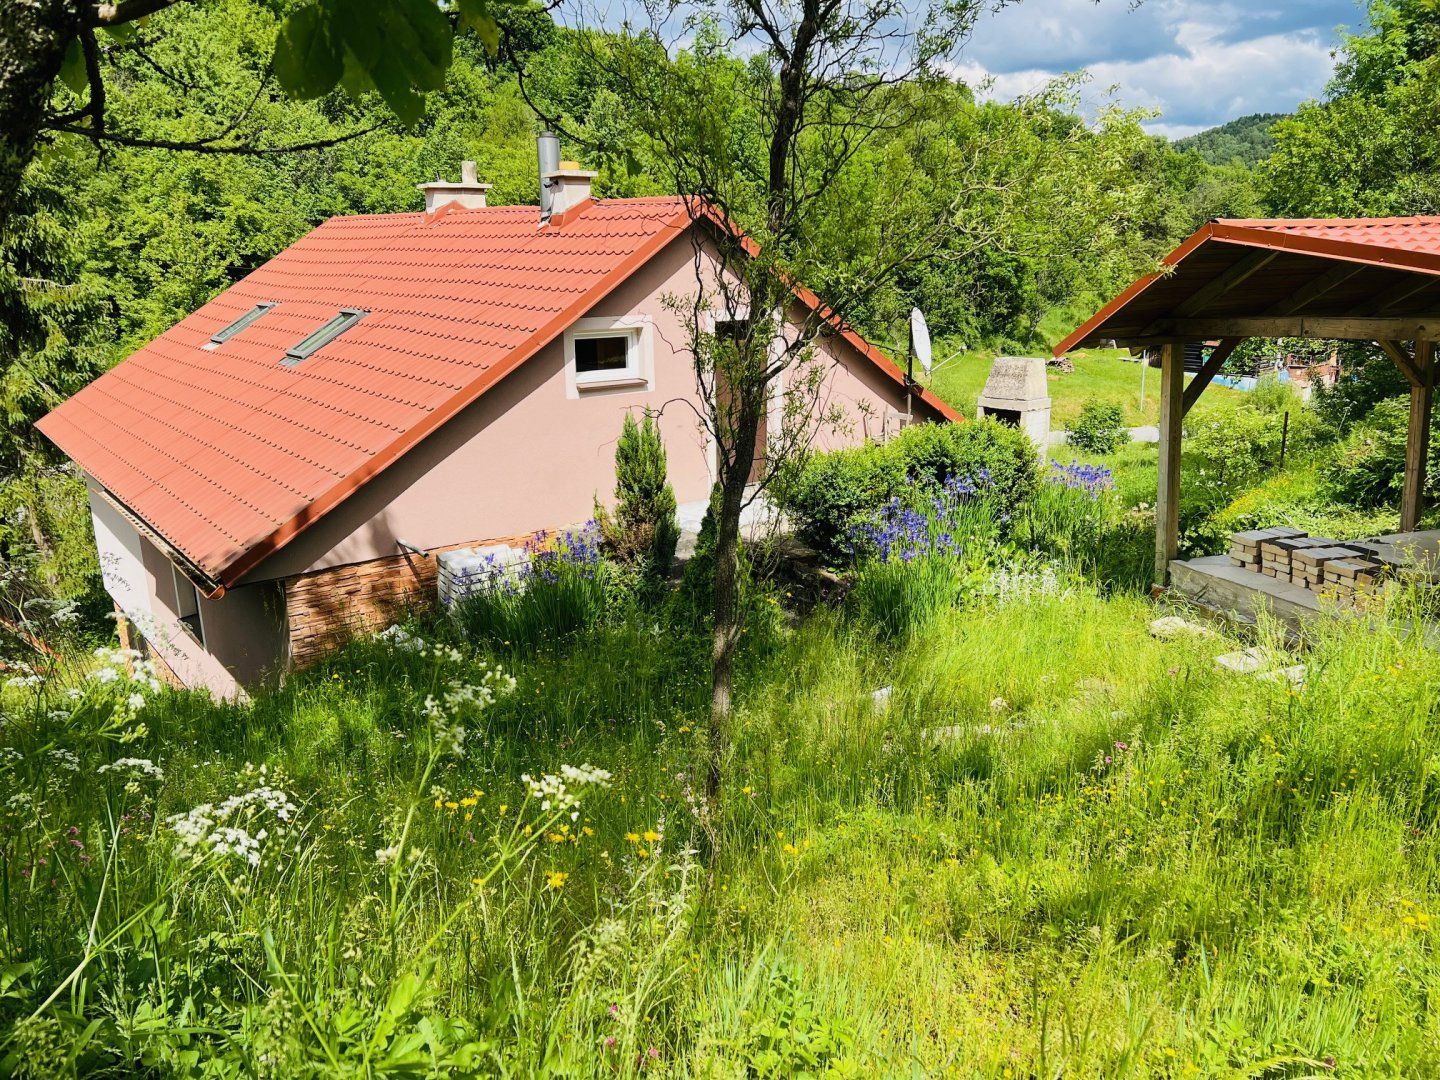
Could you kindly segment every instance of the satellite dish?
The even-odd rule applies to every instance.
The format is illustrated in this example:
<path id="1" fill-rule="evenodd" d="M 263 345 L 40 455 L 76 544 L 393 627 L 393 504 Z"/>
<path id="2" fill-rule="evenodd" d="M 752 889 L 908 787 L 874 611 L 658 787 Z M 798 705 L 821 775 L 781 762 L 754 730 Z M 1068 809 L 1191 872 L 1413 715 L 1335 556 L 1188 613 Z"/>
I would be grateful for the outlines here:
<path id="1" fill-rule="evenodd" d="M 913 357 L 918 360 L 927 377 L 932 373 L 933 363 L 932 345 L 929 330 L 924 316 L 919 308 L 912 308 L 910 315 L 910 350 Z"/>

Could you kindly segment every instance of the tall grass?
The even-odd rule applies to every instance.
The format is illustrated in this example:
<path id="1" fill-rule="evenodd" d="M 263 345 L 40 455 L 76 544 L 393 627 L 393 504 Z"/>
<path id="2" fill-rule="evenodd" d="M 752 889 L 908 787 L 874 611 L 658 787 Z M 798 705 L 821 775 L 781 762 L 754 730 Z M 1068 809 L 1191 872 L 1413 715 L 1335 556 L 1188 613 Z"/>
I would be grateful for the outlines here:
<path id="1" fill-rule="evenodd" d="M 822 609 L 745 662 L 718 856 L 702 868 L 691 853 L 706 704 L 706 639 L 634 611 L 576 629 L 567 648 L 508 651 L 512 690 L 485 674 L 497 649 L 442 621 L 364 643 L 240 707 L 127 679 L 60 672 L 4 688 L 0 704 L 0 1071 L 21 1075 L 729 1075 L 1228 1076 L 1427 1076 L 1440 1074 L 1437 957 L 1440 663 L 1417 632 L 1414 597 L 1325 623 L 1298 657 L 1266 637 L 1276 662 L 1304 664 L 1303 685 L 1222 675 L 1212 658 L 1242 643 L 1219 635 L 1157 641 L 1146 630 L 1155 609 L 1133 596 L 1103 596 L 1079 579 L 1018 573 L 926 615 L 921 632 L 888 642 L 854 612 Z M 253 798 L 226 820 L 259 841 L 259 857 L 186 848 L 175 820 L 265 787 L 288 802 Z M 588 763 L 612 778 L 576 786 L 577 808 L 525 782 Z"/>

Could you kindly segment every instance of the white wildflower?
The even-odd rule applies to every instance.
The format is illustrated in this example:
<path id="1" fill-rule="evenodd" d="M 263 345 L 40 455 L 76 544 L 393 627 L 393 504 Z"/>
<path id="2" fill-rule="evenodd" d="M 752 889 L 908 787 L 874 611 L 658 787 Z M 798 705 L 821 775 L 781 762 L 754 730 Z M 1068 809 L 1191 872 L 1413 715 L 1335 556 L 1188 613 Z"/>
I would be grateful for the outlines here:
<path id="1" fill-rule="evenodd" d="M 176 855 L 200 861 L 211 855 L 242 857 L 252 868 L 260 865 L 263 843 L 270 835 L 264 827 L 252 835 L 244 826 L 271 815 L 281 826 L 290 822 L 298 810 L 287 794 L 278 789 L 265 785 L 244 793 L 231 796 L 218 805 L 207 803 L 199 805 L 187 813 L 172 816 L 167 823 L 177 836 Z"/>
<path id="2" fill-rule="evenodd" d="M 138 711 L 144 707 L 146 700 L 142 694 L 138 693 L 132 693 L 127 699 L 126 705 L 130 711 Z"/>
<path id="3" fill-rule="evenodd" d="M 49 751 L 49 756 L 58 768 L 71 772 L 78 772 L 80 768 L 79 759 L 73 752 L 62 748 L 56 748 Z"/>
<path id="4" fill-rule="evenodd" d="M 6 810 L 15 814 L 28 813 L 34 809 L 35 803 L 33 795 L 26 792 L 18 792 L 11 795 L 5 803 Z"/>
<path id="5" fill-rule="evenodd" d="M 491 669 L 482 667 L 480 681 L 474 683 L 451 679 L 438 699 L 435 695 L 428 695 L 421 711 L 430 724 L 432 738 L 442 753 L 458 757 L 463 754 L 466 735 L 465 722 L 467 718 L 477 716 L 494 703 L 497 698 L 512 692 L 516 685 L 515 679 L 497 668 Z"/>
<path id="6" fill-rule="evenodd" d="M 544 774 L 537 779 L 528 774 L 522 775 L 521 780 L 529 790 L 530 797 L 538 801 L 543 812 L 558 811 L 575 811 L 579 804 L 579 798 L 575 790 L 587 786 L 607 786 L 612 778 L 612 773 L 589 765 L 578 767 L 562 765 L 559 774 Z M 572 820 L 578 815 L 572 813 Z"/>
<path id="7" fill-rule="evenodd" d="M 164 770 L 149 759 L 127 757 L 118 759 L 114 762 L 100 766 L 96 771 L 101 774 L 113 772 L 122 772 L 131 777 L 145 776 L 159 781 L 164 779 Z"/>
<path id="8" fill-rule="evenodd" d="M 375 850 L 375 858 L 378 865 L 382 866 L 387 866 L 394 862 L 398 857 L 400 853 L 400 846 L 397 844 Z"/>

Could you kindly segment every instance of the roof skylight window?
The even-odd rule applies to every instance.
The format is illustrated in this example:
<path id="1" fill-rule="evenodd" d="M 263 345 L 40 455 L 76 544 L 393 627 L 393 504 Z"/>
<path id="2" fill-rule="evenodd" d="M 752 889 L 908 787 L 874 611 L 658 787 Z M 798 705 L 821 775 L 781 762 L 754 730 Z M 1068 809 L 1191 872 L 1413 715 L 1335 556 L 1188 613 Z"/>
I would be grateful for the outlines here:
<path id="1" fill-rule="evenodd" d="M 286 356 L 281 362 L 284 366 L 294 366 L 333 340 L 360 320 L 367 313 L 361 309 L 342 309 L 339 313 L 287 351 Z"/>
<path id="2" fill-rule="evenodd" d="M 274 302 L 261 302 L 226 326 L 212 335 L 206 348 L 213 348 L 221 344 L 253 323 L 268 311 L 278 305 Z"/>

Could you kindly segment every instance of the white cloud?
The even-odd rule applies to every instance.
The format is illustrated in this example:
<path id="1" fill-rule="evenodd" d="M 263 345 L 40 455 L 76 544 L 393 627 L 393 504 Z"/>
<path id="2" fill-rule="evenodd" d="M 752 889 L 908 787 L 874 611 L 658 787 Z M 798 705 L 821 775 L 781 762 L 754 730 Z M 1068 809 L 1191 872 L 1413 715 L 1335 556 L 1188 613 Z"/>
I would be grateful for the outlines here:
<path id="1" fill-rule="evenodd" d="M 1135 8 L 1126 0 L 1024 0 L 981 23 L 963 53 L 955 72 L 972 84 L 991 77 L 990 96 L 1005 99 L 1032 92 L 1060 73 L 1085 68 L 1092 77 L 1083 97 L 1095 108 L 1113 87 L 1121 105 L 1153 110 L 1160 114 L 1145 126 L 1154 132 L 1176 138 L 1248 113 L 1290 111 L 1301 101 L 1320 94 L 1333 69 L 1336 25 L 1357 22 L 1356 0 L 1149 0 Z"/>

